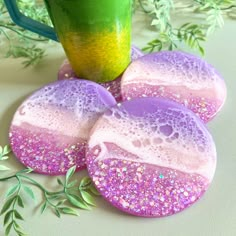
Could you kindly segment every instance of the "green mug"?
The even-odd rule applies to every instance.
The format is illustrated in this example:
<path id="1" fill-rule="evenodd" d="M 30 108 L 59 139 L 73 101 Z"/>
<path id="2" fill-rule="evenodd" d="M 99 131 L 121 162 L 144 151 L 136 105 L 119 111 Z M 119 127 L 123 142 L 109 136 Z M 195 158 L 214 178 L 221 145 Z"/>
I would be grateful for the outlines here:
<path id="1" fill-rule="evenodd" d="M 131 44 L 131 26 L 132 4 L 132 0 L 44 0 L 45 4 L 54 27 L 54 29 L 50 27 L 24 16 L 19 10 L 15 0 L 4 0 L 8 10 L 14 22 L 19 25 L 25 28 L 54 40 L 59 40 L 62 45 L 74 71 L 78 77 L 99 82 L 106 82 L 116 79 L 127 67 L 130 62 Z"/>

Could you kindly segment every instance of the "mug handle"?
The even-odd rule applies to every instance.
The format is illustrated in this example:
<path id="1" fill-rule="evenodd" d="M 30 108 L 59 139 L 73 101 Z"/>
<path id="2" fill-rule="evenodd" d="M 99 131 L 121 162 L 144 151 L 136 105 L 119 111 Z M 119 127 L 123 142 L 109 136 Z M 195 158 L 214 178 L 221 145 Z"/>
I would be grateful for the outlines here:
<path id="1" fill-rule="evenodd" d="M 39 22 L 28 17 L 27 17 L 20 12 L 18 8 L 16 0 L 4 0 L 6 7 L 14 23 L 26 29 L 45 37 L 51 39 L 55 41 L 59 41 L 55 31 L 54 28 L 51 27 L 45 24 Z"/>

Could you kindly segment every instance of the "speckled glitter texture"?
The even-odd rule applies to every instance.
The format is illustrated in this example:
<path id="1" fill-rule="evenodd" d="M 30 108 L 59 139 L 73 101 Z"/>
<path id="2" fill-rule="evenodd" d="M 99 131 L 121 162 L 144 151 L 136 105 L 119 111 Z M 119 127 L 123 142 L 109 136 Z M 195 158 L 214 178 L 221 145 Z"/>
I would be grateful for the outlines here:
<path id="1" fill-rule="evenodd" d="M 120 83 L 121 77 L 118 77 L 118 78 L 112 81 L 103 83 L 98 83 L 104 87 L 113 95 L 117 102 L 121 102 L 122 100 L 120 88 Z M 76 78 L 75 72 L 73 70 L 68 60 L 66 59 L 61 66 L 58 73 L 58 80 L 67 79 L 72 79 Z M 131 52 L 131 60 L 133 61 L 144 55 L 142 51 L 135 46 L 133 44 Z"/>
<path id="2" fill-rule="evenodd" d="M 164 51 L 162 52 L 149 54 L 138 59 L 129 66 L 123 75 L 121 82 L 121 92 L 123 100 L 128 100 L 137 97 L 160 97 L 167 98 L 182 104 L 194 112 L 205 122 L 210 121 L 222 107 L 226 99 L 226 87 L 223 79 L 219 75 L 213 67 L 198 57 L 179 51 Z"/>
<path id="3" fill-rule="evenodd" d="M 206 191 L 213 178 L 216 166 L 216 151 L 214 142 L 210 134 L 201 120 L 191 111 L 180 104 L 163 99 L 157 98 L 136 98 L 113 107 L 106 111 L 104 115 L 97 121 L 91 131 L 86 154 L 87 164 L 88 171 L 100 193 L 113 205 L 121 210 L 137 216 L 152 217 L 161 217 L 171 215 L 179 212 L 190 206 L 198 200 Z"/>
<path id="4" fill-rule="evenodd" d="M 116 104 L 115 100 L 109 92 L 101 86 L 93 82 L 75 79 L 77 80 L 63 80 L 47 85 L 36 92 L 23 102 L 16 112 L 13 119 L 10 129 L 10 143 L 13 151 L 16 156 L 24 165 L 32 168 L 36 172 L 52 175 L 64 174 L 71 166 L 76 165 L 78 170 L 85 167 L 85 147 L 90 130 L 100 115 L 109 107 Z"/>
<path id="5" fill-rule="evenodd" d="M 66 53 L 77 76 L 83 78 L 91 80 L 97 82 L 107 82 L 112 80 L 120 76 L 130 63 L 130 31 L 129 27 L 118 30 L 115 25 L 112 30 L 104 30 L 100 32 L 92 32 L 88 33 L 84 32 L 71 33 L 69 31 L 62 39 L 61 37 L 61 42 L 64 47 Z M 129 21 L 130 19 L 126 20 Z"/>

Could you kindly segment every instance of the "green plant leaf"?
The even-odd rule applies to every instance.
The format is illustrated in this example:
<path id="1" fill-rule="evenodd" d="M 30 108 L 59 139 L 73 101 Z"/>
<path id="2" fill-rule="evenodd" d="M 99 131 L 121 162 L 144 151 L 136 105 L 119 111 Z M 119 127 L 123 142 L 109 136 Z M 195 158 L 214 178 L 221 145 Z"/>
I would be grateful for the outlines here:
<path id="1" fill-rule="evenodd" d="M 6 145 L 3 149 L 3 155 L 6 155 L 10 153 L 11 151 L 11 149 L 9 145 Z"/>
<path id="2" fill-rule="evenodd" d="M 75 209 L 67 207 L 62 207 L 64 208 L 60 208 L 60 209 L 62 213 L 72 215 L 79 216 L 79 214 Z"/>
<path id="3" fill-rule="evenodd" d="M 75 173 L 76 167 L 77 166 L 73 166 L 67 171 L 66 176 L 66 185 L 68 183 L 70 179 L 73 175 Z"/>
<path id="4" fill-rule="evenodd" d="M 56 195 L 52 195 L 47 198 L 52 201 L 53 200 L 59 199 L 60 197 L 60 195 L 54 194 Z"/>
<path id="5" fill-rule="evenodd" d="M 12 222 L 6 227 L 5 232 L 5 236 L 8 236 L 12 228 L 13 224 L 13 222 Z"/>
<path id="6" fill-rule="evenodd" d="M 19 184 L 17 184 L 8 189 L 7 194 L 6 192 L 6 197 L 8 197 L 12 195 L 16 192 L 19 187 Z"/>
<path id="7" fill-rule="evenodd" d="M 23 188 L 26 193 L 34 200 L 36 200 L 35 197 L 35 196 L 32 189 L 29 187 L 25 185 L 24 184 Z"/>
<path id="8" fill-rule="evenodd" d="M 0 215 L 4 214 L 10 207 L 11 206 L 13 202 L 17 200 L 17 195 L 16 197 L 12 197 L 7 200 L 3 206 L 1 210 Z"/>
<path id="9" fill-rule="evenodd" d="M 87 204 L 94 206 L 96 206 L 95 201 L 92 195 L 85 191 L 82 191 L 80 192 L 83 199 Z"/>
<path id="10" fill-rule="evenodd" d="M 62 186 L 64 186 L 64 185 L 61 179 L 57 178 L 57 183 Z"/>
<path id="11" fill-rule="evenodd" d="M 92 184 L 89 189 L 93 194 L 97 196 L 101 196 L 100 192 L 96 189 L 94 185 Z"/>
<path id="12" fill-rule="evenodd" d="M 13 221 L 13 223 L 14 229 L 18 235 L 25 235 L 24 231 L 23 233 L 23 228 L 15 221 Z"/>
<path id="13" fill-rule="evenodd" d="M 0 165 L 0 171 L 4 171 L 9 170 L 11 169 L 9 168 L 8 167 L 4 165 Z"/>
<path id="14" fill-rule="evenodd" d="M 8 223 L 12 215 L 13 211 L 14 210 L 11 210 L 7 212 L 4 217 L 4 226 Z"/>
<path id="15" fill-rule="evenodd" d="M 13 222 L 13 226 L 17 229 L 22 229 L 18 223 L 14 220 L 11 222 Z"/>
<path id="16" fill-rule="evenodd" d="M 61 204 L 65 204 L 63 203 L 67 200 L 65 199 L 64 199 L 60 201 L 56 204 L 57 207 L 63 205 Z"/>
<path id="17" fill-rule="evenodd" d="M 168 48 L 168 50 L 172 51 L 173 49 L 173 44 L 171 42 Z"/>
<path id="18" fill-rule="evenodd" d="M 18 206 L 21 206 L 19 207 L 24 208 L 24 204 L 22 199 L 19 194 L 17 200 Z"/>
<path id="19" fill-rule="evenodd" d="M 48 205 L 47 206 L 47 202 L 45 202 L 42 206 L 40 212 L 41 210 L 41 214 L 43 214 L 46 209 Z"/>
<path id="20" fill-rule="evenodd" d="M 204 56 L 205 53 L 204 48 L 199 45 L 198 46 L 199 50 L 202 56 Z"/>
<path id="21" fill-rule="evenodd" d="M 71 188 L 75 186 L 78 182 L 79 181 L 75 180 L 67 184 L 67 188 Z"/>
<path id="22" fill-rule="evenodd" d="M 55 213 L 58 218 L 62 217 L 61 216 L 59 209 L 55 208 Z"/>
<path id="23" fill-rule="evenodd" d="M 80 180 L 79 188 L 84 188 L 88 187 L 91 183 L 92 181 L 90 177 L 86 177 L 82 178 L 81 182 Z"/>
<path id="24" fill-rule="evenodd" d="M 8 145 L 6 145 L 6 147 L 5 145 L 3 149 L 1 145 L 0 148 L 0 160 L 5 160 L 9 158 L 7 155 L 8 154 L 11 152 L 10 146 Z"/>
<path id="25" fill-rule="evenodd" d="M 75 195 L 69 194 L 67 196 L 68 201 L 74 206 L 81 209 L 90 210 L 91 208 L 85 203 L 81 197 Z"/>
<path id="26" fill-rule="evenodd" d="M 0 154 L 0 159 L 1 161 L 9 159 L 9 156 L 5 155 L 4 156 Z"/>
<path id="27" fill-rule="evenodd" d="M 28 235 L 24 233 L 22 229 L 14 228 L 16 233 L 19 235 L 17 236 L 26 236 Z"/>
<path id="28" fill-rule="evenodd" d="M 28 174 L 34 171 L 32 168 L 27 168 L 22 170 L 21 169 L 18 173 L 17 171 L 17 175 L 20 174 L 25 174 L 23 173 Z"/>
<path id="29" fill-rule="evenodd" d="M 155 49 L 153 47 L 147 46 L 148 47 L 144 47 L 143 46 L 142 51 L 146 52 L 150 52 L 149 53 L 153 51 Z"/>
<path id="30" fill-rule="evenodd" d="M 24 220 L 24 219 L 21 215 L 17 210 L 14 210 L 13 212 L 16 219 L 20 220 Z"/>

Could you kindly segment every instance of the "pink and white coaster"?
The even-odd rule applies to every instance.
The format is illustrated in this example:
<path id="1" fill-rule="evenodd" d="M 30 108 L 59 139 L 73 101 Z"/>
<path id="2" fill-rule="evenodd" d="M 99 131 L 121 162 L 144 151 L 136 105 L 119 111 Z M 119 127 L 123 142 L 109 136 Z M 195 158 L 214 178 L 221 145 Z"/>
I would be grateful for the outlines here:
<path id="1" fill-rule="evenodd" d="M 204 61 L 202 59 L 190 54 L 178 51 L 161 51 L 163 52 L 154 53 L 143 56 L 132 63 L 129 66 L 122 76 L 121 85 L 121 92 L 123 101 L 138 97 L 160 97 L 169 99 L 175 101 L 184 105 L 195 113 L 205 122 L 210 121 L 222 107 L 226 99 L 226 88 L 224 80 L 219 75 L 213 67 Z"/>
<path id="2" fill-rule="evenodd" d="M 122 100 L 120 88 L 120 85 L 121 77 L 118 77 L 118 78 L 114 80 L 109 82 L 101 83 L 99 84 L 102 85 L 104 87 L 113 95 L 117 102 L 121 102 Z M 58 73 L 58 80 L 67 79 L 72 79 L 76 78 L 75 72 L 73 70 L 68 60 L 69 59 L 66 59 L 61 66 Z M 131 60 L 134 61 L 140 57 L 141 57 L 145 54 L 142 51 L 135 46 L 132 46 L 131 55 Z"/>
<path id="3" fill-rule="evenodd" d="M 128 213 L 139 216 L 148 217 L 161 217 L 171 215 L 181 211 L 195 203 L 206 191 L 213 178 L 216 166 L 216 149 L 212 137 L 201 120 L 190 110 L 179 104 L 165 99 L 155 98 L 137 98 L 132 100 L 121 103 L 107 110 L 98 120 L 91 131 L 86 156 L 88 171 L 98 189 L 104 198 L 117 208 Z"/>
<path id="4" fill-rule="evenodd" d="M 26 166 L 32 168 L 36 172 L 44 174 L 53 175 L 65 174 L 71 166 L 76 165 L 78 170 L 85 167 L 85 147 L 90 130 L 100 115 L 109 107 L 116 104 L 115 100 L 111 94 L 103 87 L 93 82 L 75 79 L 73 80 L 63 80 L 52 83 L 38 90 L 22 103 L 14 115 L 10 129 L 10 143 L 13 151 L 17 158 Z"/>

